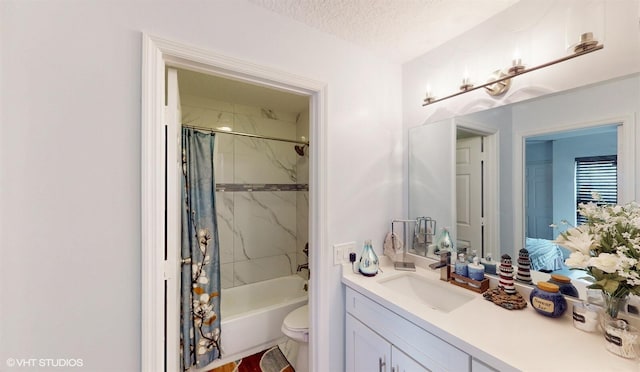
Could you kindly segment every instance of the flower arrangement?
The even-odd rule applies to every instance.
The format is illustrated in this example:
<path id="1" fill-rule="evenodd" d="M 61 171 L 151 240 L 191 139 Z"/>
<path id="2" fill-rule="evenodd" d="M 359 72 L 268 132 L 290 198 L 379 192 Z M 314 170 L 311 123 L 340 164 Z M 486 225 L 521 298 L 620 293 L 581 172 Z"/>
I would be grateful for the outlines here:
<path id="1" fill-rule="evenodd" d="M 586 223 L 569 229 L 558 236 L 555 243 L 568 249 L 572 252 L 565 262 L 570 268 L 587 270 L 593 277 L 592 284 L 587 288 L 601 289 L 605 295 L 615 298 L 626 298 L 631 294 L 640 295 L 640 206 L 635 201 L 624 205 L 615 205 L 599 204 L 601 197 L 594 192 L 593 198 L 597 201 L 579 205 L 578 212 L 586 218 Z"/>

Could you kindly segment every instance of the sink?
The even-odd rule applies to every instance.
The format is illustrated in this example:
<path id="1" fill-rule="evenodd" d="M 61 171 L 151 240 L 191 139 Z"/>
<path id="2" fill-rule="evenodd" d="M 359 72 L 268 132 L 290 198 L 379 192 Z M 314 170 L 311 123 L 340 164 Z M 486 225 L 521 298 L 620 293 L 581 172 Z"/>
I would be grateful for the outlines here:
<path id="1" fill-rule="evenodd" d="M 448 283 L 435 279 L 429 279 L 414 273 L 406 273 L 392 277 L 379 280 L 380 284 L 396 293 L 418 300 L 430 307 L 446 313 L 451 311 L 474 299 L 472 294 L 463 292 Z"/>

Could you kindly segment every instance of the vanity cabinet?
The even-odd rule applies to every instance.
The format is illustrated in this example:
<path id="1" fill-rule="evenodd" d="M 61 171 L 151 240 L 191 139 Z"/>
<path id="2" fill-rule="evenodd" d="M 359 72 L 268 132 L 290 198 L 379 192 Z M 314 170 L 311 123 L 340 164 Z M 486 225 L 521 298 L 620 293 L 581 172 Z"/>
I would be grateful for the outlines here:
<path id="1" fill-rule="evenodd" d="M 474 372 L 498 372 L 498 370 L 491 367 L 475 358 L 472 358 L 472 362 L 471 369 Z"/>
<path id="2" fill-rule="evenodd" d="M 474 371 L 491 371 L 490 367 L 472 358 L 467 354 L 418 326 L 351 288 L 346 287 L 346 348 L 345 352 L 346 366 L 346 372 L 363 372 L 380 371 L 384 372 L 419 371 L 453 371 L 457 372 L 472 371 L 472 365 L 479 367 Z"/>
<path id="3" fill-rule="evenodd" d="M 381 336 L 376 333 L 356 319 L 352 315 L 347 315 L 346 326 L 346 356 L 347 372 L 368 372 L 372 371 L 385 372 L 427 372 L 428 370 Z"/>
<path id="4" fill-rule="evenodd" d="M 416 361 L 400 350 L 393 346 L 392 347 L 392 365 L 391 372 L 419 372 L 428 371 L 425 367 L 421 365 Z"/>

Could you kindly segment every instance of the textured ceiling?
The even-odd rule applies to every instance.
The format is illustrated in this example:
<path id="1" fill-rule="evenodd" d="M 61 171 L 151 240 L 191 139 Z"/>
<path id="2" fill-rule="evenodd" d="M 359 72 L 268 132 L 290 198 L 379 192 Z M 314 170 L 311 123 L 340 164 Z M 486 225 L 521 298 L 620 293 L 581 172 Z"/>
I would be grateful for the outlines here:
<path id="1" fill-rule="evenodd" d="M 421 55 L 472 28 L 519 1 L 517 0 L 248 0 L 253 3 L 290 18 L 368 49 L 395 62 L 402 63 Z"/>

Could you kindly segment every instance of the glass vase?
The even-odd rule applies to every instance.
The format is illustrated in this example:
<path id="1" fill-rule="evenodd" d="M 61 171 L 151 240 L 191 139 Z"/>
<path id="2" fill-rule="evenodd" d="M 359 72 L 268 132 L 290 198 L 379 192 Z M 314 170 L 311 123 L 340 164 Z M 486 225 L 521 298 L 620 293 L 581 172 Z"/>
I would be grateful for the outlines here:
<path id="1" fill-rule="evenodd" d="M 453 250 L 454 246 L 448 228 L 442 228 L 439 236 L 436 241 L 436 245 L 433 253 L 439 256 L 440 252 L 447 251 L 454 253 Z"/>
<path id="2" fill-rule="evenodd" d="M 365 240 L 364 247 L 361 256 L 359 264 L 359 272 L 365 276 L 374 276 L 378 273 L 379 265 L 379 261 L 377 256 L 372 246 L 371 240 Z"/>
<path id="3" fill-rule="evenodd" d="M 602 291 L 603 307 L 604 315 L 608 316 L 611 319 L 617 319 L 621 315 L 627 312 L 628 295 L 622 296 L 615 296 L 604 291 Z"/>

